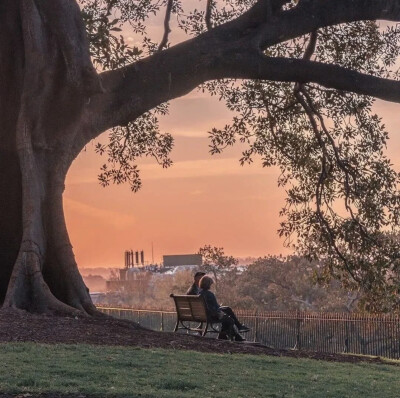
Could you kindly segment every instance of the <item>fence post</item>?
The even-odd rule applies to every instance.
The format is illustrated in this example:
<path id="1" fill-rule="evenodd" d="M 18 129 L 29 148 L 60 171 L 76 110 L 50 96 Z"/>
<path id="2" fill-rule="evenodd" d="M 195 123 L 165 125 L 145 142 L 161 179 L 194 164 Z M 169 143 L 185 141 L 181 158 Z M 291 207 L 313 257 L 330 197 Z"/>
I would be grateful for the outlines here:
<path id="1" fill-rule="evenodd" d="M 301 342 L 300 329 L 301 325 L 300 312 L 299 310 L 296 310 L 296 347 L 299 351 L 301 348 Z"/>
<path id="2" fill-rule="evenodd" d="M 345 340 L 345 351 L 346 353 L 350 352 L 349 345 L 349 322 L 346 315 L 345 327 L 346 325 L 345 335 L 346 333 Z"/>
<path id="3" fill-rule="evenodd" d="M 258 333 L 258 319 L 257 308 L 255 311 L 254 317 L 255 315 L 255 327 L 254 342 L 258 342 L 259 338 Z"/>

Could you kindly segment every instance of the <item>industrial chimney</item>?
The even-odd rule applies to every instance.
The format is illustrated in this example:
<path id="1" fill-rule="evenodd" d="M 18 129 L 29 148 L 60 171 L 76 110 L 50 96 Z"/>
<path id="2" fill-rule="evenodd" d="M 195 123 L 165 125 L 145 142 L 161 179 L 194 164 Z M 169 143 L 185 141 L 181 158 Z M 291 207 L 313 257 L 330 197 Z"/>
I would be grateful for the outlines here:
<path id="1" fill-rule="evenodd" d="M 144 252 L 143 250 L 140 252 L 141 262 L 142 267 L 144 264 Z"/>

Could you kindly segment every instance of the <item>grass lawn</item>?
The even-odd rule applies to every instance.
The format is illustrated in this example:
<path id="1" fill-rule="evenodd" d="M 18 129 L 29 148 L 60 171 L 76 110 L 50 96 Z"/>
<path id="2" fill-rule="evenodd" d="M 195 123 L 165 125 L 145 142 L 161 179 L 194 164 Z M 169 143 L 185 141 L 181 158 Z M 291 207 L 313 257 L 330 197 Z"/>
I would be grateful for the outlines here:
<path id="1" fill-rule="evenodd" d="M 384 365 L 333 363 L 304 359 L 281 358 L 264 356 L 204 354 L 188 351 L 81 345 L 48 345 L 28 343 L 17 343 L 13 344 L 0 344 L 0 393 L 42 393 L 46 392 L 71 393 L 79 393 L 102 397 L 158 397 L 162 398 L 199 397 L 225 398 L 254 397 L 308 397 L 361 397 L 365 398 L 378 396 L 387 398 L 400 396 L 400 367 Z"/>

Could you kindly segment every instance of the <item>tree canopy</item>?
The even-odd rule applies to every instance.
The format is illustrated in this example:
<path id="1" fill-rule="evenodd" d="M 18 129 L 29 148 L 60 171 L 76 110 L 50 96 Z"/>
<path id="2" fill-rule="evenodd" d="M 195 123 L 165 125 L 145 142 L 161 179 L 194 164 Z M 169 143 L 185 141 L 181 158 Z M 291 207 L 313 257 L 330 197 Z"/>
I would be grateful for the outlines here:
<path id="1" fill-rule="evenodd" d="M 71 163 L 88 142 L 110 129 L 109 143 L 96 145 L 97 151 L 108 158 L 99 175 L 101 185 L 128 182 L 135 192 L 142 185 L 136 160 L 141 156 L 153 156 L 164 168 L 171 165 L 172 136 L 159 132 L 157 116 L 168 112 L 168 102 L 197 88 L 219 97 L 232 111 L 232 123 L 223 127 L 210 127 L 211 153 L 217 153 L 238 141 L 248 144 L 240 160 L 243 164 L 260 159 L 264 168 L 275 164 L 282 171 L 278 183 L 287 193 L 280 233 L 301 254 L 320 261 L 324 268 L 320 279 L 339 278 L 346 287 L 368 292 L 372 301 L 388 297 L 396 306 L 399 281 L 399 177 L 385 153 L 388 134 L 382 121 L 372 108 L 376 99 L 400 103 L 400 86 L 397 69 L 400 29 L 395 23 L 400 20 L 400 0 L 209 0 L 205 1 L 157 0 L 80 0 L 79 5 L 73 0 L 4 0 L 0 6 L 0 59 L 1 119 L 4 159 L 1 192 L 12 186 L 16 196 L 7 203 L 2 217 L 13 230 L 13 247 L 8 249 L 6 233 L 0 236 L 4 253 L 3 280 L 0 295 L 8 306 L 27 307 L 37 289 L 72 307 L 89 312 L 93 309 L 78 277 L 74 275 L 73 289 L 66 281 L 77 269 L 64 223 L 61 198 L 65 176 Z M 151 33 L 156 15 L 162 15 L 164 30 L 156 40 Z M 135 46 L 128 45 L 123 33 L 128 29 L 135 35 Z M 65 282 L 57 281 L 58 267 L 64 268 Z M 11 213 L 21 220 L 15 227 L 8 218 Z M 21 178 L 12 180 L 10 170 Z M 53 299 L 51 307 L 61 308 Z"/>
<path id="2" fill-rule="evenodd" d="M 374 295 L 395 295 L 400 282 L 398 270 L 399 243 L 397 237 L 399 210 L 398 174 L 385 154 L 388 135 L 382 120 L 372 109 L 376 98 L 398 102 L 398 73 L 396 61 L 399 53 L 400 28 L 392 23 L 377 23 L 377 19 L 397 21 L 396 2 L 318 1 L 246 1 L 238 0 L 212 1 L 203 2 L 159 1 L 132 2 L 118 1 L 83 1 L 83 10 L 91 41 L 92 56 L 98 67 L 112 69 L 143 58 L 160 56 L 170 46 L 171 21 L 188 36 L 196 38 L 176 46 L 181 48 L 190 43 L 193 49 L 203 38 L 209 42 L 204 56 L 210 59 L 198 69 L 197 74 L 216 73 L 200 82 L 199 88 L 219 97 L 233 113 L 231 125 L 209 129 L 211 153 L 218 153 L 238 140 L 248 145 L 240 160 L 242 164 L 261 158 L 263 167 L 277 165 L 281 171 L 278 183 L 287 191 L 286 203 L 281 213 L 283 219 L 279 233 L 288 245 L 293 244 L 300 254 L 323 261 L 326 269 L 322 279 L 339 278 L 349 287 L 363 289 Z M 123 127 L 113 127 L 108 145 L 97 147 L 100 153 L 106 152 L 113 166 L 105 165 L 100 176 L 102 185 L 129 181 L 134 191 L 142 184 L 135 161 L 139 155 L 153 155 L 165 167 L 171 164 L 168 154 L 172 146 L 172 136 L 158 132 L 156 113 L 166 113 L 169 107 L 165 103 Z M 165 13 L 164 34 L 157 43 L 147 33 L 146 24 L 156 13 Z M 135 47 L 129 47 L 119 33 L 127 24 L 143 40 Z M 114 18 L 117 9 L 120 17 Z"/>

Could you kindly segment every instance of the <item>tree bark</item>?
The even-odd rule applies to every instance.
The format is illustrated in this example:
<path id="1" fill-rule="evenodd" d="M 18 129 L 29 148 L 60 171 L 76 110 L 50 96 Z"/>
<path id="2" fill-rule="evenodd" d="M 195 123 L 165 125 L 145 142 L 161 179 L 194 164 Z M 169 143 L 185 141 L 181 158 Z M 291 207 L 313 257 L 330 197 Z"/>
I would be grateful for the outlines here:
<path id="1" fill-rule="evenodd" d="M 96 310 L 77 268 L 65 224 L 62 203 L 62 196 L 66 174 L 74 157 L 72 148 L 76 134 L 80 131 L 86 102 L 93 93 L 101 91 L 101 85 L 90 61 L 86 37 L 77 3 L 54 0 L 4 0 L 0 6 L 0 88 L 1 92 L 0 115 L 0 191 L 1 197 L 0 222 L 0 299 L 4 307 L 15 307 L 31 311 L 71 313 L 80 312 L 95 314 Z"/>

